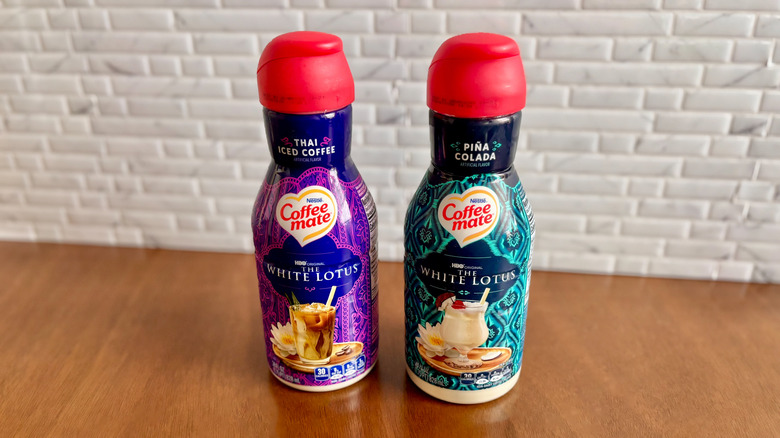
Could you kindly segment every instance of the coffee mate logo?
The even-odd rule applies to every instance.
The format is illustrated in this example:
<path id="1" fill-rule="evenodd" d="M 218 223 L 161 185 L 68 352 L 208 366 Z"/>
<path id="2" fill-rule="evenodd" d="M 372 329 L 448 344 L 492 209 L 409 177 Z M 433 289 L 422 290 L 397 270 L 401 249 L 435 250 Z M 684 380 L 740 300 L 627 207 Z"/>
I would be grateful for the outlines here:
<path id="1" fill-rule="evenodd" d="M 443 227 L 456 239 L 461 247 L 484 238 L 492 231 L 498 221 L 499 207 L 497 195 L 487 187 L 478 186 L 470 188 L 461 194 L 451 194 L 447 196 L 440 202 L 438 210 L 438 218 Z"/>
<path id="2" fill-rule="evenodd" d="M 310 186 L 296 194 L 286 194 L 278 202 L 276 208 L 276 219 L 283 229 L 292 235 L 302 247 L 326 235 L 334 226 L 337 216 L 335 197 L 327 188 L 319 186 Z"/>

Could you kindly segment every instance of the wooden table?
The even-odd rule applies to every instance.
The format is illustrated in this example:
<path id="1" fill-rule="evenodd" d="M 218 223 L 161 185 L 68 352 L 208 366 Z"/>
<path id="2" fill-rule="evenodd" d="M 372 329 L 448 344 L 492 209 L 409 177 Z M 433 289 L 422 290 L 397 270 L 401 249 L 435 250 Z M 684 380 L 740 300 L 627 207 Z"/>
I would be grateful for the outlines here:
<path id="1" fill-rule="evenodd" d="M 478 406 L 449 405 L 426 396 L 406 378 L 402 353 L 402 265 L 383 263 L 380 270 L 381 351 L 378 367 L 360 383 L 336 392 L 320 394 L 301 393 L 279 384 L 269 373 L 264 352 L 253 256 L 247 255 L 9 243 L 0 243 L 0 436 L 131 437 L 164 436 L 340 436 L 498 437 L 509 436 L 723 436 L 780 437 L 780 286 L 535 272 L 533 277 L 524 366 L 518 386 L 504 398 Z"/>

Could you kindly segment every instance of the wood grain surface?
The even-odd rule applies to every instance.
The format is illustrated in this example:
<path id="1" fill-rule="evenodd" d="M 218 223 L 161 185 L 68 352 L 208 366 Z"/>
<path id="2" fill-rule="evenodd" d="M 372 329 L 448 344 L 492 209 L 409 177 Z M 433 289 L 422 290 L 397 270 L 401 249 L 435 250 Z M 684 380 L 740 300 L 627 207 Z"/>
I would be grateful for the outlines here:
<path id="1" fill-rule="evenodd" d="M 523 369 L 518 386 L 505 397 L 479 406 L 458 406 L 440 402 L 419 391 L 405 376 L 403 352 L 402 265 L 385 263 L 380 267 L 380 357 L 378 367 L 361 382 L 340 391 L 321 394 L 302 393 L 281 385 L 270 374 L 265 357 L 253 256 L 247 255 L 11 243 L 0 243 L 0 436 L 110 437 L 193 436 L 365 437 L 642 436 L 780 436 L 780 286 L 534 272 Z"/>

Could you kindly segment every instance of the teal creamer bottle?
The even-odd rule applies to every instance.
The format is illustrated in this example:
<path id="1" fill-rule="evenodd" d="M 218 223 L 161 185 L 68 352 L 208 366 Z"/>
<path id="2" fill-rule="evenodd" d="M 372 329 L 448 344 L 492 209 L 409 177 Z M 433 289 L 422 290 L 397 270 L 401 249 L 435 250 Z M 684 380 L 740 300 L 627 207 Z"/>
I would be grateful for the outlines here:
<path id="1" fill-rule="evenodd" d="M 405 338 L 408 375 L 415 384 L 428 394 L 448 402 L 469 404 L 490 401 L 508 392 L 518 381 L 523 353 L 534 226 L 533 215 L 513 165 L 526 93 L 525 77 L 518 46 L 512 39 L 494 34 L 476 33 L 457 36 L 444 42 L 433 58 L 428 75 L 428 100 L 432 141 L 432 163 L 410 204 L 405 220 Z"/>

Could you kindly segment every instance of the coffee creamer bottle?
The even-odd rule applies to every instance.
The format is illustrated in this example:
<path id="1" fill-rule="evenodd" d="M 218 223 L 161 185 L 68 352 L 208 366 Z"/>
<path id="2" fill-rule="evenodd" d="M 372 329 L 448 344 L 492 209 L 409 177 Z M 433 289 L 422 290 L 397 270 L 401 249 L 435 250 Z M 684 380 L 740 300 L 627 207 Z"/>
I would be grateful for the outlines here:
<path id="1" fill-rule="evenodd" d="M 266 349 L 271 371 L 283 384 L 306 391 L 330 391 L 353 384 L 369 373 L 377 358 L 377 220 L 374 202 L 350 156 L 351 138 L 351 104 L 354 100 L 354 83 L 339 37 L 317 32 L 294 32 L 279 36 L 269 43 L 261 55 L 257 72 L 260 101 L 263 107 L 267 138 L 273 159 L 254 205 L 252 224 Z"/>
<path id="2" fill-rule="evenodd" d="M 428 394 L 449 402 L 466 404 L 485 402 L 500 397 L 515 385 L 519 377 L 523 352 L 534 223 L 530 207 L 513 165 L 526 93 L 525 75 L 517 44 L 511 38 L 487 33 L 458 35 L 444 42 L 435 55 L 429 68 L 427 97 L 432 139 L 432 162 L 408 209 L 405 224 L 405 296 L 407 372 L 413 382 Z"/>

